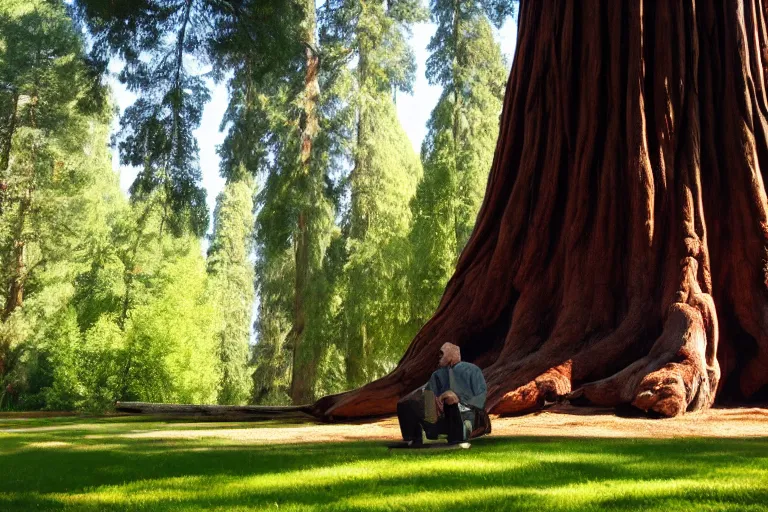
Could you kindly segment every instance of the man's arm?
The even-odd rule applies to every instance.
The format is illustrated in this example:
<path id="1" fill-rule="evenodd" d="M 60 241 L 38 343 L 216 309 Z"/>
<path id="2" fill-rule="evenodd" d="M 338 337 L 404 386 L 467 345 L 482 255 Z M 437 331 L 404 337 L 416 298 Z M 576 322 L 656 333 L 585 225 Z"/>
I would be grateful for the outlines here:
<path id="1" fill-rule="evenodd" d="M 443 414 L 444 392 L 441 396 L 440 390 L 444 388 L 441 384 L 439 376 L 439 369 L 438 371 L 433 372 L 425 388 L 433 392 L 435 399 L 435 404 L 439 415 Z"/>
<path id="2" fill-rule="evenodd" d="M 481 370 L 477 367 L 475 367 L 470 376 L 470 384 L 472 396 L 465 399 L 463 403 L 476 407 L 480 409 L 484 408 L 486 399 L 487 388 L 485 380 Z"/>
<path id="3" fill-rule="evenodd" d="M 440 383 L 437 370 L 432 374 L 426 385 L 426 389 L 430 390 L 437 396 L 441 387 L 440 388 Z"/>

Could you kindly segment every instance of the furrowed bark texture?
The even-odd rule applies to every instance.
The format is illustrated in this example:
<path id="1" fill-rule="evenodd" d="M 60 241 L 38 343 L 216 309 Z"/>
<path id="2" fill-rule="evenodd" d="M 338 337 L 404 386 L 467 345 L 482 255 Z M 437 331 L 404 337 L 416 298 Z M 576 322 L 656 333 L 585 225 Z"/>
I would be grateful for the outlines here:
<path id="1" fill-rule="evenodd" d="M 768 210 L 763 173 L 768 172 L 768 101 L 766 90 L 768 51 L 765 0 L 569 1 L 521 0 L 517 53 L 507 88 L 498 143 L 484 201 L 472 236 L 463 252 L 434 317 L 421 329 L 394 372 L 358 390 L 322 399 L 313 406 L 316 414 L 330 419 L 393 413 L 398 398 L 426 381 L 437 362 L 439 347 L 446 341 L 461 346 L 463 358 L 482 367 L 489 386 L 487 409 L 494 414 L 529 412 L 560 396 L 608 406 L 627 404 L 668 417 L 711 406 L 715 397 L 740 400 L 751 397 L 768 383 Z"/>

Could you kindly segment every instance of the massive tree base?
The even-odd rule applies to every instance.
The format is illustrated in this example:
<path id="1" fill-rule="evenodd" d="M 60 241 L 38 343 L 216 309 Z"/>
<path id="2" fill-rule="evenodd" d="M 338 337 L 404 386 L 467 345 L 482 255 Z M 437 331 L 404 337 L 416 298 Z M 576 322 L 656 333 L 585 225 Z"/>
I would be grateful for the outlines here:
<path id="1" fill-rule="evenodd" d="M 491 413 L 510 414 L 535 410 L 548 401 L 565 398 L 607 406 L 627 404 L 668 417 L 711 406 L 716 398 L 746 400 L 768 384 L 768 207 L 764 182 L 768 164 L 768 99 L 766 95 L 768 32 L 763 0 L 574 1 L 521 0 L 517 53 L 507 88 L 498 144 L 485 198 L 472 236 L 463 252 L 434 317 L 421 329 L 394 372 L 357 390 L 318 400 L 312 412 L 330 419 L 394 413 L 398 398 L 426 381 L 437 362 L 439 348 L 445 341 L 460 345 L 464 359 L 483 367 L 489 389 L 487 407 Z"/>

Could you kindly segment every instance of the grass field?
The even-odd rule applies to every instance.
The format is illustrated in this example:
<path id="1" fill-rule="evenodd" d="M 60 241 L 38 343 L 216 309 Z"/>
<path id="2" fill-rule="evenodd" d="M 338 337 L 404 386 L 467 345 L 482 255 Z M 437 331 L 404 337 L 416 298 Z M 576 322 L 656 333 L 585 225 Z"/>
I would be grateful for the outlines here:
<path id="1" fill-rule="evenodd" d="M 383 442 L 310 443 L 287 445 L 256 444 L 219 438 L 175 439 L 172 432 L 181 429 L 293 428 L 291 424 L 187 424 L 141 420 L 133 418 L 81 418 L 13 419 L 0 416 L 0 510 L 351 510 L 372 511 L 395 510 L 610 510 L 768 510 L 768 438 L 730 439 L 662 439 L 534 438 L 491 437 L 474 441 L 471 451 L 388 451 Z M 165 431 L 159 438 L 136 437 L 151 431 Z"/>

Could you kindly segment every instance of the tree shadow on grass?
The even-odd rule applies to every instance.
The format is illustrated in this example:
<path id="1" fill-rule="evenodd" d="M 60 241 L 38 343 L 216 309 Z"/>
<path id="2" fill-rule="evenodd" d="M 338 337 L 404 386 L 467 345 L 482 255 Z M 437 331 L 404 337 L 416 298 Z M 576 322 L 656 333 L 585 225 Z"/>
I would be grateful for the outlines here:
<path id="1" fill-rule="evenodd" d="M 444 452 L 391 452 L 378 442 L 358 442 L 287 445 L 254 445 L 214 439 L 190 440 L 130 438 L 88 439 L 91 430 L 70 430 L 53 432 L 0 435 L 0 465 L 7 470 L 0 482 L 0 510 L 15 510 L 76 508 L 85 510 L 136 509 L 166 510 L 249 507 L 258 511 L 275 505 L 303 510 L 326 508 L 344 510 L 432 509 L 515 510 L 648 509 L 662 507 L 729 505 L 738 507 L 759 506 L 768 501 L 764 483 L 768 478 L 768 438 L 742 439 L 687 438 L 683 439 L 521 438 L 493 437 L 476 440 L 471 450 Z M 566 499 L 570 492 L 580 499 Z M 733 481 L 742 486 L 733 490 Z"/>

